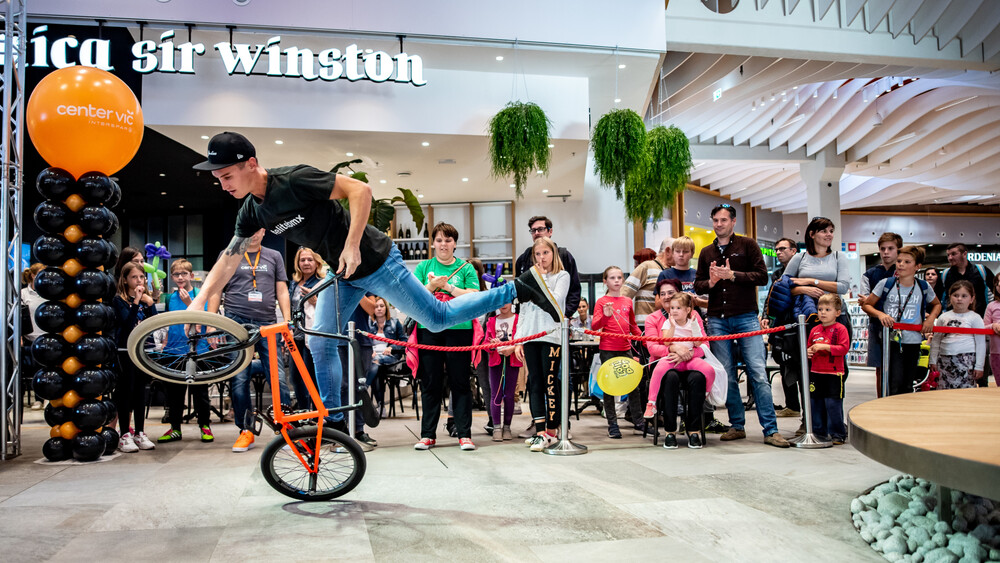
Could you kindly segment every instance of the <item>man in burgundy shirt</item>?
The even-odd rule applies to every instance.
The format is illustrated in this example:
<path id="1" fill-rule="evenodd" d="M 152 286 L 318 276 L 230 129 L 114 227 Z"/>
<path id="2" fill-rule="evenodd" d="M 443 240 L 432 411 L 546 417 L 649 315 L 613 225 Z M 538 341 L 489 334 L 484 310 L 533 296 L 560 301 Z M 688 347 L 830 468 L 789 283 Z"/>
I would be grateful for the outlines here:
<path id="1" fill-rule="evenodd" d="M 694 286 L 696 294 L 709 294 L 706 328 L 708 335 L 734 334 L 759 330 L 757 287 L 767 283 L 767 272 L 762 253 L 754 240 L 734 234 L 735 211 L 730 204 L 722 204 L 713 209 L 711 215 L 716 238 L 712 245 L 703 248 L 700 253 Z M 737 340 L 748 377 L 748 384 L 753 386 L 757 414 L 765 436 L 765 443 L 777 447 L 786 448 L 790 445 L 778 432 L 770 385 L 765 372 L 766 351 L 761 335 Z M 725 441 L 745 439 L 745 413 L 732 354 L 733 340 L 710 342 L 711 351 L 723 365 L 728 375 L 729 385 L 726 405 L 731 428 L 719 438 Z"/>

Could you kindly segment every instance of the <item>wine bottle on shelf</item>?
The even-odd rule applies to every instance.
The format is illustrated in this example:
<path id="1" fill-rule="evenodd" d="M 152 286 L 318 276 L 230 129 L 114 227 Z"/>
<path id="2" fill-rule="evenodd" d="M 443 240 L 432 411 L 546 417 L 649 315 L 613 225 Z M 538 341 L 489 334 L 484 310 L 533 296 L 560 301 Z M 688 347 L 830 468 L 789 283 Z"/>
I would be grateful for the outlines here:
<path id="1" fill-rule="evenodd" d="M 412 238 L 411 230 L 408 227 L 406 230 L 406 238 Z"/>
<path id="2" fill-rule="evenodd" d="M 428 260 L 429 256 L 429 249 L 427 241 L 422 243 L 423 249 L 423 258 Z"/>
<path id="3" fill-rule="evenodd" d="M 429 235 L 428 230 L 428 225 L 425 221 L 424 229 L 423 227 L 423 232 L 422 236 L 426 239 Z"/>
<path id="4" fill-rule="evenodd" d="M 402 225 L 399 225 L 397 232 L 397 238 L 403 238 L 403 229 Z"/>
<path id="5" fill-rule="evenodd" d="M 411 258 L 411 252 L 410 248 L 408 244 L 403 244 L 403 248 L 402 252 L 404 260 L 410 260 Z"/>

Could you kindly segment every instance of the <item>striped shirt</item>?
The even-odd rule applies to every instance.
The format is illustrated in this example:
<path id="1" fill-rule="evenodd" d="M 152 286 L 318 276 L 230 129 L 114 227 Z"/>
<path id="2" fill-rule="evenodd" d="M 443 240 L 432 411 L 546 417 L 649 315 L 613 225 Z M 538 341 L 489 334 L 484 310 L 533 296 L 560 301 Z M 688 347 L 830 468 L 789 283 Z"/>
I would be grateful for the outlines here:
<path id="1" fill-rule="evenodd" d="M 620 295 L 634 299 L 634 311 L 637 324 L 644 327 L 646 317 L 656 310 L 655 299 L 656 301 L 655 288 L 659 273 L 666 268 L 658 260 L 654 259 L 642 263 L 627 277 Z"/>

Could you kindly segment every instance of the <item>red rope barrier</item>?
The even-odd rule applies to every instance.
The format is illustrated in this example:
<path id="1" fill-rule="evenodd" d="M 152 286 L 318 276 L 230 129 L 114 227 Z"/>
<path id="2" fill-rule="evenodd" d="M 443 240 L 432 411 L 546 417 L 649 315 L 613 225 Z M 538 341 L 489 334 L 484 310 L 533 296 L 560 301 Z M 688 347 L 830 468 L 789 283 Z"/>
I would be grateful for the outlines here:
<path id="1" fill-rule="evenodd" d="M 985 328 L 981 329 L 960 327 L 934 326 L 933 333 L 950 333 L 959 334 L 982 335 L 994 335 L 992 328 Z M 894 323 L 892 329 L 918 332 L 922 332 L 922 325 L 918 324 L 898 323 Z"/>
<path id="2" fill-rule="evenodd" d="M 582 330 L 586 334 L 596 336 L 606 336 L 611 335 L 636 341 L 665 343 L 678 342 L 706 342 L 730 340 L 780 332 L 796 327 L 796 323 L 777 327 L 742 333 L 712 336 L 673 338 L 638 336 L 633 335 L 589 330 Z"/>
<path id="3" fill-rule="evenodd" d="M 364 331 L 358 330 L 357 332 L 375 340 L 387 343 L 396 346 L 406 347 L 434 351 L 439 351 L 448 352 L 485 350 L 515 345 L 539 338 L 549 334 L 549 332 L 540 332 L 536 334 L 521 338 L 502 342 L 495 344 L 485 344 L 469 346 L 452 347 L 418 344 L 412 344 L 408 342 L 394 340 L 383 337 Z"/>

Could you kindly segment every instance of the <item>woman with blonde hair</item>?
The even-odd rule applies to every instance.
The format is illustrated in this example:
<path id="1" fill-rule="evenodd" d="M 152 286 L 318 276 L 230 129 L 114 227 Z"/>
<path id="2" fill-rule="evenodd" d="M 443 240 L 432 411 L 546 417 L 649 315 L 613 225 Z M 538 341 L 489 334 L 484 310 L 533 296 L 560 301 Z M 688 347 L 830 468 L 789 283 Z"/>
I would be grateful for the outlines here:
<path id="1" fill-rule="evenodd" d="M 305 328 L 312 328 L 317 297 L 309 295 L 313 287 L 322 281 L 327 273 L 327 265 L 318 254 L 308 247 L 300 247 L 296 252 L 294 259 L 292 281 L 289 285 L 290 305 L 292 310 L 296 309 L 302 301 L 307 300 L 304 308 L 306 319 Z M 291 381 L 295 392 L 297 409 L 312 409 L 312 405 L 308 391 L 296 364 L 291 362 Z M 294 342 L 300 351 L 307 368 L 311 368 L 313 364 L 312 354 L 307 346 L 307 341 L 303 332 L 297 328 L 293 330 Z"/>
<path id="2" fill-rule="evenodd" d="M 523 303 L 520 308 L 518 324 L 514 335 L 515 339 L 546 331 L 553 331 L 542 337 L 515 347 L 516 358 L 528 369 L 529 403 L 536 433 L 529 441 L 531 451 L 543 451 L 545 447 L 554 443 L 560 420 L 560 404 L 558 376 L 561 349 L 558 331 L 559 323 L 533 303 Z M 533 265 L 530 271 L 540 287 L 549 292 L 556 302 L 560 312 L 565 310 L 565 302 L 569 289 L 570 275 L 563 267 L 556 244 L 546 237 L 535 239 L 532 247 Z"/>

